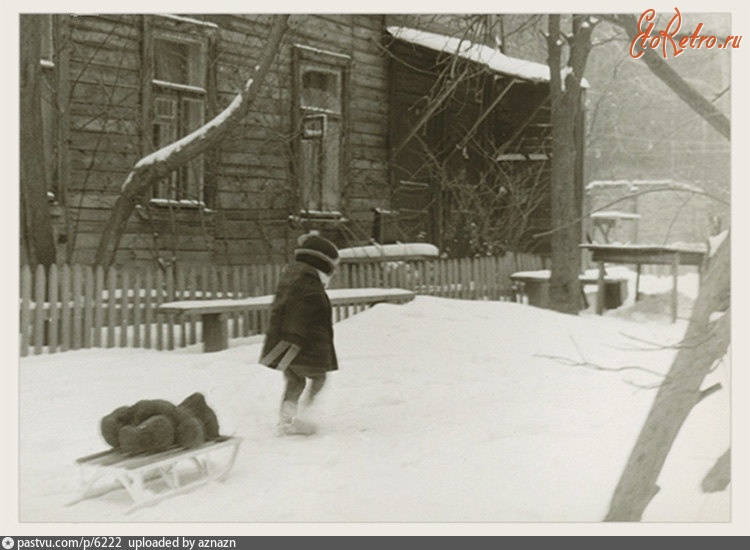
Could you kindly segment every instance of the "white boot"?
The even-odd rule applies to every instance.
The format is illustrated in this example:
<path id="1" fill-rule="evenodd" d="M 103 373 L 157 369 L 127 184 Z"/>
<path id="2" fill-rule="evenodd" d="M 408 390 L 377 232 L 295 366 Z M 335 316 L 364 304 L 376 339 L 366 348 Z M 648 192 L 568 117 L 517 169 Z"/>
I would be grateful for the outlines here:
<path id="1" fill-rule="evenodd" d="M 297 404 L 289 401 L 284 401 L 281 407 L 280 418 L 277 430 L 279 435 L 312 435 L 317 430 L 313 424 L 301 420 L 296 416 L 297 412 Z"/>

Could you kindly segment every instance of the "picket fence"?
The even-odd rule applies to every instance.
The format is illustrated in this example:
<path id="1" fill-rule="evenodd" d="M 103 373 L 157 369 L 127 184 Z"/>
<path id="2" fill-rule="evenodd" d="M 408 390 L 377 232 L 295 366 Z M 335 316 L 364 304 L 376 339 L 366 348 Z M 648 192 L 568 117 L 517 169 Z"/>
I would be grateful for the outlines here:
<path id="1" fill-rule="evenodd" d="M 272 294 L 283 269 L 282 265 L 242 266 L 177 266 L 166 268 L 109 268 L 75 265 L 68 265 L 32 268 L 25 264 L 20 273 L 20 356 L 92 348 L 125 347 L 170 350 L 195 344 L 201 341 L 200 317 L 178 318 L 172 315 L 157 314 L 156 309 L 163 302 L 188 299 L 240 298 Z M 344 264 L 331 282 L 331 288 L 395 287 L 410 289 L 419 294 L 470 300 L 515 300 L 510 275 L 514 271 L 544 268 L 543 258 L 528 254 L 508 254 L 500 258 L 448 259 Z M 235 338 L 263 334 L 268 321 L 268 312 L 230 314 L 230 336 Z M 361 310 L 362 306 L 335 308 L 335 320 L 341 320 Z"/>

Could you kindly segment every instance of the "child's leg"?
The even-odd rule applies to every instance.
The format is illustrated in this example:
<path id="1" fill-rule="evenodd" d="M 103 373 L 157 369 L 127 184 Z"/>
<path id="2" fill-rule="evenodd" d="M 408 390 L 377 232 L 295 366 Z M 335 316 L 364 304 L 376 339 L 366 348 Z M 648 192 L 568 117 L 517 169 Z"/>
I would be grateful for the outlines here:
<path id="1" fill-rule="evenodd" d="M 305 388 L 306 382 L 305 377 L 300 375 L 292 365 L 284 371 L 286 384 L 283 400 L 281 407 L 278 429 L 280 435 L 310 435 L 316 432 L 314 425 L 308 423 L 300 420 L 297 416 L 298 401 Z"/>
<path id="2" fill-rule="evenodd" d="M 293 368 L 287 368 L 284 372 L 285 381 L 286 383 L 284 397 L 283 401 L 290 401 L 296 403 L 303 392 L 306 384 L 305 377 L 297 374 Z"/>
<path id="3" fill-rule="evenodd" d="M 290 422 L 296 414 L 298 401 L 304 390 L 306 382 L 304 377 L 298 375 L 292 368 L 288 368 L 284 370 L 285 384 L 285 389 L 281 409 L 281 420 L 284 422 Z"/>
<path id="4" fill-rule="evenodd" d="M 326 374 L 322 373 L 321 375 L 317 376 L 311 378 L 310 390 L 306 401 L 306 405 L 311 405 L 316 396 L 322 389 L 326 381 Z"/>

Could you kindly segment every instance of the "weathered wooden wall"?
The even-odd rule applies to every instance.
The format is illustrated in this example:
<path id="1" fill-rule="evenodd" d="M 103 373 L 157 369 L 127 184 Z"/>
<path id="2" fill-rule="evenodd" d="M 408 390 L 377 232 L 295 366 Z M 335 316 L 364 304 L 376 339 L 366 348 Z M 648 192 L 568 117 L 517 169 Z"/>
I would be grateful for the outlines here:
<path id="1" fill-rule="evenodd" d="M 391 39 L 387 45 L 392 56 L 390 63 L 391 84 L 390 109 L 394 199 L 394 208 L 411 213 L 412 218 L 401 221 L 402 228 L 412 237 L 424 230 L 431 241 L 443 248 L 446 229 L 460 223 L 451 198 L 440 178 L 463 178 L 468 182 L 476 182 L 499 167 L 509 177 L 537 168 L 542 170 L 542 186 L 549 182 L 549 162 L 521 156 L 518 160 L 496 162 L 498 153 L 521 155 L 546 155 L 550 154 L 548 84 L 521 80 L 491 72 L 485 65 L 468 62 L 454 62 L 452 58 L 421 46 Z M 539 202 L 528 215 L 528 235 L 523 240 L 531 250 L 547 252 L 546 239 L 536 240 L 530 235 L 550 229 L 551 224 L 549 200 Z M 427 183 L 421 193 L 403 182 Z M 412 128 L 421 123 L 420 131 L 414 133 Z M 495 105 L 496 99 L 502 94 L 502 99 Z"/>
<path id="2" fill-rule="evenodd" d="M 382 21 L 379 15 L 293 15 L 290 19 L 290 30 L 273 72 L 264 86 L 265 91 L 235 136 L 220 149 L 217 207 L 221 213 L 217 222 L 217 236 L 228 263 L 245 263 L 247 257 L 259 257 L 261 261 L 282 261 L 286 259 L 300 230 L 289 226 L 288 215 L 299 210 L 299 197 L 292 170 L 293 159 L 290 140 L 293 132 L 292 49 L 296 44 L 350 56 L 351 62 L 348 96 L 348 129 L 341 210 L 350 221 L 342 227 L 321 227 L 322 232 L 340 244 L 366 239 L 371 231 L 373 207 L 387 205 L 387 79 L 385 58 L 381 50 Z M 260 48 L 270 22 L 269 16 L 214 16 L 208 17 L 220 26 L 224 38 L 218 65 L 220 96 L 225 102 L 233 97 L 239 75 L 246 74 L 254 61 L 253 52 Z"/>
<path id="3" fill-rule="evenodd" d="M 290 140 L 293 133 L 292 49 L 297 44 L 351 56 L 351 77 L 348 92 L 348 130 L 341 209 L 349 221 L 341 227 L 322 229 L 341 244 L 366 240 L 372 230 L 373 208 L 389 206 L 387 167 L 387 62 L 382 50 L 382 15 L 296 15 L 290 17 L 290 28 L 274 66 L 245 120 L 219 148 L 208 156 L 205 179 L 209 211 L 183 209 L 177 213 L 152 207 L 138 209 L 130 221 L 115 263 L 150 263 L 158 257 L 165 262 L 191 263 L 244 264 L 286 261 L 300 229 L 290 226 L 288 216 L 299 209 L 298 189 L 293 177 Z M 108 213 L 130 168 L 145 153 L 144 124 L 142 84 L 148 76 L 144 64 L 143 33 L 144 15 L 104 15 L 66 17 L 65 37 L 57 65 L 64 97 L 61 110 L 68 160 L 60 170 L 62 214 L 57 218 L 58 233 L 67 235 L 65 261 L 90 263 Z M 205 29 L 212 34 L 209 79 L 215 78 L 215 97 L 209 98 L 207 120 L 228 105 L 254 65 L 270 28 L 271 15 L 211 15 L 189 17 L 217 25 Z"/>
<path id="4" fill-rule="evenodd" d="M 60 79 L 69 95 L 65 100 L 66 108 L 59 113 L 66 122 L 67 133 L 66 140 L 69 162 L 61 174 L 61 203 L 67 214 L 69 224 L 66 228 L 68 242 L 66 247 L 71 253 L 68 260 L 90 259 L 117 192 L 129 169 L 140 156 L 140 101 L 141 79 L 140 27 L 138 15 L 103 15 L 99 16 L 72 16 L 66 18 L 66 35 L 69 39 L 58 46 L 67 58 L 67 63 L 59 67 Z M 132 237 L 127 235 L 122 246 L 130 248 Z"/>

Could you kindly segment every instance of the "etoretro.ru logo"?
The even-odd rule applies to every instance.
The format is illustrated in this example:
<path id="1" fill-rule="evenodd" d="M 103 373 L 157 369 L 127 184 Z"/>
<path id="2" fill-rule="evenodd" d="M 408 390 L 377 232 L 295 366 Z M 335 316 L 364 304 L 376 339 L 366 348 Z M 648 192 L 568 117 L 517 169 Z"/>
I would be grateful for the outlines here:
<path id="1" fill-rule="evenodd" d="M 643 12 L 638 21 L 638 29 L 639 33 L 632 41 L 630 47 L 630 55 L 635 59 L 639 59 L 647 49 L 661 50 L 662 56 L 666 59 L 670 51 L 676 57 L 682 54 L 687 49 L 716 48 L 720 49 L 739 48 L 743 36 L 728 35 L 725 39 L 721 39 L 714 35 L 700 35 L 704 23 L 698 23 L 693 34 L 678 36 L 682 23 L 682 17 L 679 9 L 675 8 L 675 14 L 668 23 L 665 28 L 654 33 L 656 13 L 654 9 L 649 9 Z"/>

